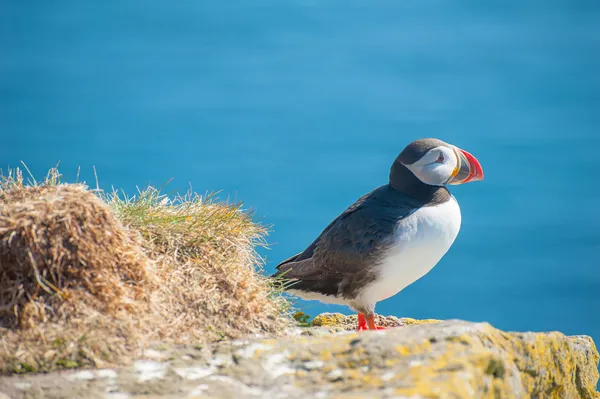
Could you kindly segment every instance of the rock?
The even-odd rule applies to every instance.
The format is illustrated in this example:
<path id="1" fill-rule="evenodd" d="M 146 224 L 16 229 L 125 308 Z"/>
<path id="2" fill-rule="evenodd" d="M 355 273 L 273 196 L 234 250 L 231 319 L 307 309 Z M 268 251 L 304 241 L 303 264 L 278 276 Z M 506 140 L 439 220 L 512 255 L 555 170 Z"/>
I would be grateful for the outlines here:
<path id="1" fill-rule="evenodd" d="M 338 313 L 322 313 L 314 318 L 311 323 L 312 326 L 327 327 L 331 329 L 355 330 L 357 326 L 357 315 L 348 316 Z M 400 327 L 410 325 L 437 323 L 441 320 L 430 319 L 418 320 L 410 318 L 400 318 L 393 316 L 383 316 L 377 315 L 375 321 L 378 326 L 387 327 Z"/>
<path id="2" fill-rule="evenodd" d="M 584 336 L 568 337 L 560 333 L 505 333 L 485 323 L 472 323 L 461 321 L 418 321 L 410 319 L 387 318 L 382 320 L 404 326 L 381 331 L 353 332 L 346 330 L 357 321 L 350 316 L 325 314 L 315 318 L 313 325 L 321 326 L 296 329 L 296 336 L 276 339 L 255 339 L 225 342 L 196 352 L 191 348 L 174 347 L 167 349 L 169 360 L 148 360 L 108 372 L 88 370 L 0 378 L 0 390 L 13 398 L 44 398 L 77 397 L 83 393 L 86 398 L 115 398 L 142 395 L 147 398 L 178 398 L 191 397 L 214 398 L 352 398 L 356 397 L 437 398 L 561 398 L 600 398 L 596 388 L 598 377 L 598 352 L 591 338 Z"/>

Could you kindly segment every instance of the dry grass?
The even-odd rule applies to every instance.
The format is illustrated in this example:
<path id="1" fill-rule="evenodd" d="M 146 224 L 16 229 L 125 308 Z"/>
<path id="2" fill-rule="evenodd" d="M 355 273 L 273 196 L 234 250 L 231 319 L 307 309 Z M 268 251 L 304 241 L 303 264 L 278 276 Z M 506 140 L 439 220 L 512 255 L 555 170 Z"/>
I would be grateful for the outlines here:
<path id="1" fill-rule="evenodd" d="M 242 211 L 239 205 L 214 202 L 210 195 L 205 197 L 189 192 L 185 195 L 172 198 L 160 194 L 158 189 L 148 188 L 136 197 L 128 198 L 114 193 L 107 198 L 108 203 L 123 222 L 141 234 L 146 252 L 156 263 L 156 275 L 160 283 L 160 290 L 153 303 L 167 322 L 161 332 L 165 337 L 180 340 L 202 340 L 208 336 L 211 340 L 240 336 L 240 334 L 263 331 L 275 333 L 288 323 L 289 317 L 282 318 L 287 304 L 271 287 L 267 279 L 257 272 L 256 265 L 262 265 L 262 261 L 254 250 L 257 245 L 265 245 L 266 229 L 253 221 L 250 215 Z"/>
<path id="2" fill-rule="evenodd" d="M 53 169 L 43 183 L 25 184 L 19 170 L 12 171 L 0 181 L 0 373 L 36 371 L 119 362 L 125 362 L 151 341 L 202 343 L 259 332 L 278 333 L 289 323 L 286 303 L 257 271 L 261 261 L 254 249 L 264 243 L 265 229 L 252 221 L 251 216 L 241 210 L 239 205 L 219 203 L 191 192 L 182 197 L 170 198 L 151 187 L 130 198 L 116 193 L 98 196 L 79 184 L 62 184 L 57 171 Z"/>

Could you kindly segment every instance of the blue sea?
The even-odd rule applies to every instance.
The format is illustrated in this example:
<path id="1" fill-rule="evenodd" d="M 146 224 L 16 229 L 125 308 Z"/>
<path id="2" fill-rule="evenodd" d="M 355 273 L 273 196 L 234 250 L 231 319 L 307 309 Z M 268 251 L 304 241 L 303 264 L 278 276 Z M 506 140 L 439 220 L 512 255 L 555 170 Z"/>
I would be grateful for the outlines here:
<path id="1" fill-rule="evenodd" d="M 594 1 L 342 1 L 289 0 L 148 2 L 0 1 L 0 166 L 5 170 L 24 162 L 38 178 L 58 162 L 67 180 L 74 180 L 80 166 L 82 178 L 94 185 L 93 165 L 103 189 L 122 188 L 132 195 L 145 184 L 161 185 L 174 177 L 166 191 L 186 191 L 190 183 L 197 192 L 221 190 L 220 198 L 243 201 L 261 223 L 272 225 L 269 250 L 260 251 L 266 260 L 265 273 L 271 273 L 278 262 L 304 249 L 336 215 L 364 193 L 387 182 L 390 164 L 407 143 L 421 137 L 437 137 L 472 152 L 482 163 L 486 180 L 451 188 L 462 208 L 463 227 L 452 249 L 429 274 L 394 297 L 378 304 L 377 313 L 407 317 L 487 321 L 504 330 L 559 330 L 567 334 L 588 334 L 600 343 L 600 2 Z M 297 302 L 306 313 L 350 310 L 311 302 Z"/>

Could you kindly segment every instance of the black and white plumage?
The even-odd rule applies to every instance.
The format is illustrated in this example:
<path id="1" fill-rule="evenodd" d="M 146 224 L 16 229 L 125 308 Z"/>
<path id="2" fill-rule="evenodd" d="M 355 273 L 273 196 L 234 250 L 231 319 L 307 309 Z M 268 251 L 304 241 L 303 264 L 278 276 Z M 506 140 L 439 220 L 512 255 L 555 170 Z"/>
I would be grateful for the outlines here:
<path id="1" fill-rule="evenodd" d="M 374 322 L 375 303 L 392 296 L 430 271 L 450 248 L 460 230 L 461 218 L 459 204 L 446 188 L 446 184 L 459 184 L 483 179 L 483 171 L 478 161 L 470 153 L 437 139 L 422 139 L 409 144 L 396 159 L 391 167 L 389 184 L 380 187 L 360 198 L 330 223 L 311 245 L 302 252 L 280 263 L 273 277 L 285 280 L 289 292 L 302 298 L 319 300 L 323 302 L 347 305 L 359 312 L 359 329 L 376 329 Z"/>

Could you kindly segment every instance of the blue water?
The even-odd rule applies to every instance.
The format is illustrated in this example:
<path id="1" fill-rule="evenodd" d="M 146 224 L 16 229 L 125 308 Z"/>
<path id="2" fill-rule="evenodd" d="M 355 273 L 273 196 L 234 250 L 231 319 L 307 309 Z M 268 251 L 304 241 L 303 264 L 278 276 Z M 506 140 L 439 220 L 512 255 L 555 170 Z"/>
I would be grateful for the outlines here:
<path id="1" fill-rule="evenodd" d="M 137 185 L 160 184 L 175 176 L 170 189 L 222 190 L 221 197 L 242 199 L 262 222 L 275 225 L 269 239 L 272 249 L 263 253 L 270 273 L 277 262 L 305 248 L 330 220 L 362 194 L 387 181 L 388 168 L 399 151 L 412 139 L 437 136 L 475 154 L 485 169 L 486 181 L 452 188 L 463 211 L 463 226 L 455 245 L 432 272 L 393 298 L 378 304 L 378 313 L 419 318 L 456 318 L 487 322 L 506 330 L 559 330 L 569 334 L 590 334 L 600 343 L 600 177 L 600 2 L 591 1 L 470 2 L 408 1 L 210 1 L 152 2 L 0 2 L 0 166 L 17 166 L 22 159 L 38 177 L 59 161 L 66 178 L 74 179 L 79 165 L 87 182 L 93 182 L 92 165 L 97 167 L 101 188 L 119 187 L 133 194 Z M 349 310 L 312 302 L 298 303 L 309 313 Z"/>

